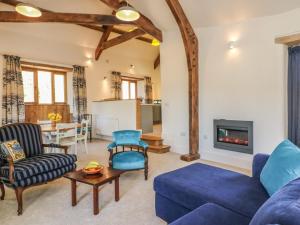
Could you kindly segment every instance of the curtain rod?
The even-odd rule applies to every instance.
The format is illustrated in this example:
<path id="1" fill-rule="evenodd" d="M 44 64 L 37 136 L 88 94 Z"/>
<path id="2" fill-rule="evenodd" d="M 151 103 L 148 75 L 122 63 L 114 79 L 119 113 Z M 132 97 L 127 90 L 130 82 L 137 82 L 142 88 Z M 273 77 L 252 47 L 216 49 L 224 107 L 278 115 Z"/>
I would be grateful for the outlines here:
<path id="1" fill-rule="evenodd" d="M 25 61 L 21 61 L 21 65 L 29 67 L 46 68 L 47 68 L 63 71 L 70 72 L 74 69 L 70 67 L 60 66 L 49 64 L 40 63 Z"/>
<path id="2" fill-rule="evenodd" d="M 61 63 L 54 63 L 48 62 L 41 60 L 36 60 L 32 59 L 24 58 L 18 55 L 16 56 L 19 56 L 21 58 L 21 62 L 27 63 L 30 64 L 28 63 L 36 64 L 40 64 L 49 66 L 65 68 L 73 70 L 73 65 L 69 65 Z M 8 53 L 10 54 L 4 53 L 0 53 L 0 55 L 4 56 L 5 55 L 16 55 L 14 54 Z M 82 67 L 88 68 L 88 66 L 84 66 Z"/>
<path id="3" fill-rule="evenodd" d="M 137 74 L 134 74 L 126 72 L 122 72 L 114 70 L 112 70 L 111 73 L 113 72 L 117 72 L 121 74 L 121 76 L 125 77 L 129 77 L 131 78 L 140 80 L 144 80 L 144 78 L 145 76 Z"/>

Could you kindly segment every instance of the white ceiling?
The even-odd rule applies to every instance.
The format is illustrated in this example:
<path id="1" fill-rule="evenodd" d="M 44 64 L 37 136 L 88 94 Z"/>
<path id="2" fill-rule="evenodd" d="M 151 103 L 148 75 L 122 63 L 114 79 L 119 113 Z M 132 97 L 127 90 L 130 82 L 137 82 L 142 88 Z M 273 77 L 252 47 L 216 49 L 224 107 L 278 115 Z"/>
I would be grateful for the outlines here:
<path id="1" fill-rule="evenodd" d="M 200 27 L 215 26 L 230 23 L 236 23 L 245 20 L 257 17 L 269 16 L 286 12 L 300 7 L 300 0 L 179 0 L 187 15 L 194 27 Z M 129 0 L 129 2 L 151 19 L 162 29 L 171 29 L 176 26 L 175 22 L 165 1 L 166 0 Z"/>

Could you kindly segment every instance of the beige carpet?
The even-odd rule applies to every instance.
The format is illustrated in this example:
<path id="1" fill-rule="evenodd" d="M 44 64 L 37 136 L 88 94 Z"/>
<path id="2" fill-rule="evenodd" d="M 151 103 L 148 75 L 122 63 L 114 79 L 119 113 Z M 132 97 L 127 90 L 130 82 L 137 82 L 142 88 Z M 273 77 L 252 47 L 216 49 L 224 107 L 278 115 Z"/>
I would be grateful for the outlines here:
<path id="1" fill-rule="evenodd" d="M 70 185 L 69 181 L 63 178 L 55 181 L 48 184 L 28 189 L 24 193 L 24 212 L 22 216 L 17 216 L 16 212 L 17 208 L 14 192 L 10 189 L 6 189 L 6 196 L 4 201 L 0 201 L 0 224 L 3 225 L 102 225 L 162 225 L 166 223 L 155 216 L 153 182 L 154 177 L 164 172 L 170 171 L 187 165 L 189 164 L 179 160 L 179 155 L 173 153 L 169 153 L 161 155 L 150 153 L 149 169 L 149 180 L 145 182 L 143 171 L 133 172 L 129 172 L 122 175 L 120 181 L 120 202 L 114 202 L 114 185 L 107 184 L 100 188 L 99 202 L 100 208 L 100 213 L 96 216 L 93 215 L 92 204 L 92 196 L 91 187 L 83 184 L 78 184 L 78 203 L 76 207 L 71 207 L 70 189 Z M 89 145 L 89 155 L 79 152 L 78 159 L 79 157 L 78 167 L 81 167 L 91 160 L 96 160 L 103 163 L 108 164 L 108 153 L 106 149 L 107 142 L 101 141 L 95 141 Z"/>

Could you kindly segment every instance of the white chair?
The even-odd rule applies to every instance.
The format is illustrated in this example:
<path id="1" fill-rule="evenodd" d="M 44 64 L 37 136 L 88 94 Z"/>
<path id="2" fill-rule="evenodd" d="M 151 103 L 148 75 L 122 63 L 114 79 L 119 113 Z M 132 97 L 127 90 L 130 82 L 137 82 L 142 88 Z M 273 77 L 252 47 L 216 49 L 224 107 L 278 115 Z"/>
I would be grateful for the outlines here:
<path id="1" fill-rule="evenodd" d="M 47 144 L 55 143 L 55 138 L 56 134 L 55 133 L 47 132 L 43 132 L 42 134 L 43 142 Z M 42 126 L 45 125 L 50 125 L 52 124 L 51 120 L 37 120 L 37 124 Z M 46 152 L 50 152 L 49 153 L 53 151 L 53 149 L 51 148 L 46 148 Z"/>
<path id="2" fill-rule="evenodd" d="M 59 144 L 63 146 L 67 146 L 69 147 L 74 146 L 75 150 L 75 154 L 77 155 L 77 124 L 75 123 L 60 123 L 62 124 L 57 124 L 56 129 L 56 144 Z"/>
<path id="3" fill-rule="evenodd" d="M 88 155 L 88 151 L 87 142 L 88 136 L 89 130 L 88 132 L 89 124 L 89 120 L 82 119 L 84 120 L 81 121 L 81 125 L 80 132 L 77 136 L 77 142 L 83 143 L 81 142 L 83 142 L 85 147 L 85 151 Z"/>

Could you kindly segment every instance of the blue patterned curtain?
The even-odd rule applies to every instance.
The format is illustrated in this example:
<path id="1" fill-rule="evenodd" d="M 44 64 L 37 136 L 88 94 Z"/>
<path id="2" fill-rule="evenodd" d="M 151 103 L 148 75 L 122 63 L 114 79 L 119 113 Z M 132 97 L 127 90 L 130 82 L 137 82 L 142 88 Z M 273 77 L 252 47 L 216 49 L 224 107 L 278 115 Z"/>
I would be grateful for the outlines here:
<path id="1" fill-rule="evenodd" d="M 25 114 L 23 82 L 21 69 L 20 58 L 16 56 L 4 55 L 4 60 L 3 81 L 3 85 L 2 108 L 2 125 L 13 123 L 17 123 L 24 122 L 25 118 Z"/>
<path id="2" fill-rule="evenodd" d="M 80 122 L 80 120 L 83 116 L 83 115 L 87 113 L 87 102 L 86 85 L 85 72 L 85 68 L 81 66 L 74 65 L 73 68 L 73 121 L 76 122 Z"/>

